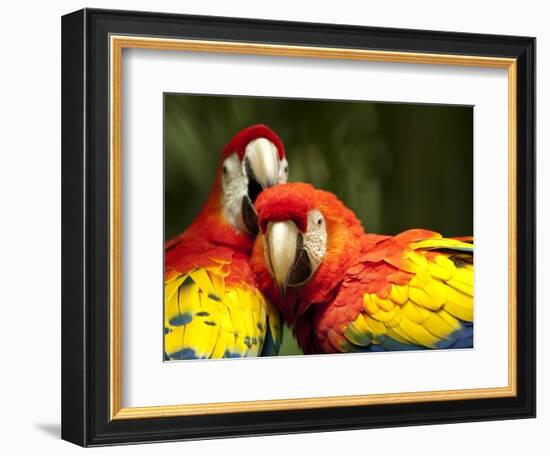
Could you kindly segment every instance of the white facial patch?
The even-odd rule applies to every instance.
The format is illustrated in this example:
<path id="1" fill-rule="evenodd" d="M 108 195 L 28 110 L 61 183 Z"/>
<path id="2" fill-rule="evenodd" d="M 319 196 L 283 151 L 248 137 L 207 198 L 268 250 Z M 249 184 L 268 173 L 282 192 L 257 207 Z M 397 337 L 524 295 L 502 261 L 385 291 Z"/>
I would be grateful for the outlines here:
<path id="1" fill-rule="evenodd" d="M 265 138 L 257 138 L 248 144 L 245 151 L 245 160 L 241 161 L 237 153 L 233 153 L 226 158 L 223 164 L 222 178 L 223 198 L 223 213 L 227 220 L 238 230 L 244 232 L 248 231 L 243 218 L 242 207 L 244 197 L 248 195 L 249 178 L 247 174 L 245 161 L 248 161 L 252 173 L 256 173 L 255 178 L 263 187 L 281 183 L 286 183 L 288 179 L 288 163 L 286 159 L 280 160 L 276 146 Z"/>
<path id="2" fill-rule="evenodd" d="M 226 158 L 223 164 L 222 177 L 223 199 L 223 211 L 226 218 L 234 227 L 240 231 L 246 231 L 246 227 L 243 220 L 242 213 L 242 199 L 247 193 L 248 180 L 242 164 L 236 152 Z"/>
<path id="3" fill-rule="evenodd" d="M 307 251 L 312 267 L 312 273 L 314 273 L 321 263 L 326 253 L 327 247 L 327 233 L 325 220 L 321 212 L 317 209 L 313 209 L 307 213 L 307 229 L 303 236 L 303 248 Z"/>
<path id="4" fill-rule="evenodd" d="M 284 158 L 284 159 L 280 161 L 279 174 L 278 184 L 279 183 L 286 183 L 288 180 L 288 172 L 289 174 L 288 162 L 286 158 Z"/>

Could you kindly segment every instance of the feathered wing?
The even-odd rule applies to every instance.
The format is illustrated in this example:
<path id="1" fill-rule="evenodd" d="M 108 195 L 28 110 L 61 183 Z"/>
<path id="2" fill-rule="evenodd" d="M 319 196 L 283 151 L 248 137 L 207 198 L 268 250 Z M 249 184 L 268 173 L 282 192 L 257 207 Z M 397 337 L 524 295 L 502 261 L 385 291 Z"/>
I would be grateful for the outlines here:
<path id="1" fill-rule="evenodd" d="M 164 324 L 165 358 L 171 360 L 217 358 L 251 357 L 277 354 L 281 343 L 282 332 L 280 320 L 277 313 L 253 283 L 246 259 L 235 258 L 230 249 L 209 247 L 201 244 L 197 249 L 190 245 L 178 252 L 167 250 L 166 262 Z"/>
<path id="2" fill-rule="evenodd" d="M 349 270 L 337 297 L 320 324 L 325 336 L 323 342 L 325 350 L 342 352 L 453 348 L 464 348 L 473 346 L 473 243 L 441 237 L 438 233 L 422 230 L 410 230 L 380 243 Z"/>

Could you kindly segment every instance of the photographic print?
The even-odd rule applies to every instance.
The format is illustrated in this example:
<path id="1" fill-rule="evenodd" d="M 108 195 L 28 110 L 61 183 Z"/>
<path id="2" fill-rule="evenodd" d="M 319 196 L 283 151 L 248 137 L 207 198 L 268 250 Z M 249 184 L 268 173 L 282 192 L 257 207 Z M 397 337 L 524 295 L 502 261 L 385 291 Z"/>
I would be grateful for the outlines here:
<path id="1" fill-rule="evenodd" d="M 179 360 L 472 348 L 474 327 L 473 162 L 473 106 L 460 106 L 229 96 L 169 94 L 164 95 L 165 200 L 164 361 Z"/>
<path id="2" fill-rule="evenodd" d="M 535 348 L 535 38 L 525 37 L 105 10 L 83 9 L 62 17 L 62 226 L 62 439 L 84 446 L 358 429 L 534 417 L 536 400 Z"/>

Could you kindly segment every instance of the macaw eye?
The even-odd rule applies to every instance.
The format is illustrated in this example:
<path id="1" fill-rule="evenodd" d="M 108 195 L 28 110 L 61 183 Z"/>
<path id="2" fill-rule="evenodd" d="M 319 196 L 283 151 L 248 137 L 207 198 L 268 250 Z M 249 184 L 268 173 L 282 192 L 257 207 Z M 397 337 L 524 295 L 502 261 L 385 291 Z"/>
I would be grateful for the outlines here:
<path id="1" fill-rule="evenodd" d="M 283 170 L 285 174 L 288 173 L 288 165 L 285 165 L 283 169 Z"/>
<path id="2" fill-rule="evenodd" d="M 227 165 L 224 165 L 223 168 L 223 174 L 226 175 L 228 174 L 228 169 Z"/>
<path id="3" fill-rule="evenodd" d="M 322 218 L 319 218 L 317 221 L 317 225 L 320 226 L 321 226 L 323 222 Z"/>

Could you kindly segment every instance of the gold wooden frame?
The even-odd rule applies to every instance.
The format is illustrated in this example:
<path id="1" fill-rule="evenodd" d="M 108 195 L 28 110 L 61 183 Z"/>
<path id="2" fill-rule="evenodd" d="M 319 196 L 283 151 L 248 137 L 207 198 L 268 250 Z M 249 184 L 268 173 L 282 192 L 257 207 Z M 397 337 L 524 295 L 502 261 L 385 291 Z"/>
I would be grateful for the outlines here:
<path id="1" fill-rule="evenodd" d="M 517 396 L 516 334 L 517 302 L 516 279 L 516 181 L 517 177 L 516 158 L 517 147 L 516 134 L 517 104 L 517 59 L 506 58 L 346 49 L 247 43 L 122 36 L 112 35 L 110 39 L 110 268 L 110 409 L 111 419 L 124 419 L 166 417 L 228 413 L 320 408 L 325 407 L 348 406 L 507 397 Z M 121 404 L 121 277 L 121 103 L 122 81 L 121 77 L 122 51 L 129 48 L 279 56 L 326 59 L 357 60 L 497 68 L 508 69 L 508 168 L 509 172 L 508 267 L 509 278 L 508 301 L 508 385 L 503 387 L 437 391 L 272 400 L 123 408 Z"/>

